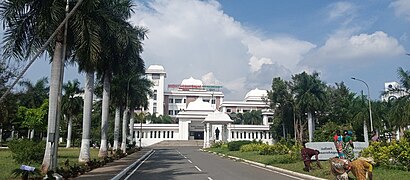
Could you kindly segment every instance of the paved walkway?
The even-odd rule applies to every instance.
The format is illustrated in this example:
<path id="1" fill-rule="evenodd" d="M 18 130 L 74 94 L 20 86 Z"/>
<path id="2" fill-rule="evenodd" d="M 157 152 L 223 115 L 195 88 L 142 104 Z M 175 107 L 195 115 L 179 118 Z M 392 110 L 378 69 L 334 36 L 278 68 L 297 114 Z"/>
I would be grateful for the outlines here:
<path id="1" fill-rule="evenodd" d="M 102 180 L 112 179 L 114 177 L 126 168 L 132 164 L 151 150 L 150 148 L 146 147 L 141 150 L 121 159 L 115 161 L 107 164 L 105 166 L 98 168 L 95 169 L 80 176 L 74 179 L 83 180 L 93 180 L 97 179 Z"/>

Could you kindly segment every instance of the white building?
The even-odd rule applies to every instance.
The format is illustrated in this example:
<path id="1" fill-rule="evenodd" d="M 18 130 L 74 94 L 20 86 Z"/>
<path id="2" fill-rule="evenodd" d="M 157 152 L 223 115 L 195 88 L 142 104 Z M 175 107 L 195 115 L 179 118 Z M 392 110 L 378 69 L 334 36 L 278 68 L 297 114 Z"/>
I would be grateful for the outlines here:
<path id="1" fill-rule="evenodd" d="M 398 82 L 386 82 L 385 84 L 384 93 L 381 97 L 382 101 L 386 101 L 386 102 L 392 99 L 396 99 L 403 96 L 407 95 L 407 94 L 404 90 L 400 85 Z M 403 91 L 398 91 L 396 90 L 401 90 L 399 89 L 403 89 Z"/>
<path id="2" fill-rule="evenodd" d="M 141 140 L 141 146 L 148 146 L 166 140 L 204 140 L 204 147 L 209 147 L 213 142 L 218 141 L 255 140 L 271 144 L 273 141 L 269 130 L 270 124 L 267 117 L 274 115 L 269 109 L 269 105 L 265 100 L 267 94 L 266 90 L 253 89 L 245 97 L 244 101 L 224 101 L 224 95 L 221 90 L 223 86 L 211 85 L 203 85 L 202 81 L 191 78 L 183 80 L 179 85 L 172 84 L 168 85 L 168 91 L 164 91 L 166 73 L 163 67 L 159 65 L 152 65 L 147 70 L 147 77 L 154 81 L 154 96 L 149 99 L 149 112 L 164 115 L 169 115 L 177 120 L 178 124 L 134 124 L 134 128 L 135 138 L 137 142 Z M 233 122 L 227 114 L 231 112 L 242 113 L 254 110 L 262 110 L 263 118 L 263 125 L 245 125 L 231 124 Z M 216 134 L 217 128 L 220 135 Z"/>
<path id="3" fill-rule="evenodd" d="M 166 73 L 162 65 L 151 65 L 146 71 L 146 75 L 147 79 L 151 80 L 154 84 L 152 88 L 153 95 L 148 101 L 148 109 L 147 111 L 152 114 L 156 113 L 156 114 L 160 115 L 164 115 L 164 92 Z"/>

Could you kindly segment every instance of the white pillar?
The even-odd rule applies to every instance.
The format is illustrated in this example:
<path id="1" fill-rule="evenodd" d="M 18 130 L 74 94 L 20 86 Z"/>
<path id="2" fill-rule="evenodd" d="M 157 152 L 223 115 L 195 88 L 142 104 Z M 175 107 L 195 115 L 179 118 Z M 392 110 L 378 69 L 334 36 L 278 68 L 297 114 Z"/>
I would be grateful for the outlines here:
<path id="1" fill-rule="evenodd" d="M 208 140 L 207 135 L 208 137 L 207 133 L 208 135 L 207 130 L 207 124 L 204 124 L 204 135 L 203 148 L 207 148 L 206 145 Z"/>
<path id="2" fill-rule="evenodd" d="M 229 134 L 227 127 L 226 123 L 225 125 L 224 123 L 222 126 L 222 131 L 223 133 L 222 138 L 222 142 L 225 142 L 223 143 L 227 142 L 228 136 L 229 135 L 228 132 Z"/>
<path id="3" fill-rule="evenodd" d="M 207 138 L 206 143 L 205 145 L 207 149 L 208 148 L 210 147 L 210 137 L 211 133 L 210 132 L 210 123 L 206 123 L 206 128 L 207 136 L 206 140 Z"/>
<path id="4" fill-rule="evenodd" d="M 263 125 L 266 125 L 264 126 L 268 125 L 268 115 L 267 114 L 263 114 Z"/>

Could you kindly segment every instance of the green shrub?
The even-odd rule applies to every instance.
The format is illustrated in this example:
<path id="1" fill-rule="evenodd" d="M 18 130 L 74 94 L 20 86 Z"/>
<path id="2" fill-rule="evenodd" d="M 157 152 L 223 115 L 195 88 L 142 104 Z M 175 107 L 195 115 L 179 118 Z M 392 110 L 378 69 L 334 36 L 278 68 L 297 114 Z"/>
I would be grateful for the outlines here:
<path id="1" fill-rule="evenodd" d="M 410 168 L 410 143 L 406 140 L 401 140 L 399 141 L 394 141 L 390 143 L 382 142 L 376 142 L 372 143 L 369 147 L 361 151 L 361 155 L 367 157 L 373 157 L 373 158 L 376 163 L 376 165 L 386 166 L 390 168 L 397 169 L 404 169 L 402 168 L 409 170 Z"/>
<path id="2" fill-rule="evenodd" d="M 225 144 L 221 141 L 220 141 L 213 143 L 211 146 L 211 148 L 219 148 L 223 146 L 221 145 Z"/>
<path id="3" fill-rule="evenodd" d="M 16 140 L 13 140 L 8 143 L 8 146 L 12 153 L 12 156 L 13 160 L 20 164 L 31 165 L 29 164 L 36 163 L 41 163 L 44 157 L 45 141 L 32 141 L 25 139 L 20 139 Z"/>
<path id="4" fill-rule="evenodd" d="M 252 141 L 233 141 L 228 143 L 228 147 L 229 151 L 239 151 L 242 145 L 244 145 L 252 143 Z"/>
<path id="5" fill-rule="evenodd" d="M 259 151 L 259 150 L 262 145 L 263 144 L 258 144 L 252 143 L 250 144 L 246 144 L 241 146 L 240 149 L 241 152 L 246 152 Z"/>

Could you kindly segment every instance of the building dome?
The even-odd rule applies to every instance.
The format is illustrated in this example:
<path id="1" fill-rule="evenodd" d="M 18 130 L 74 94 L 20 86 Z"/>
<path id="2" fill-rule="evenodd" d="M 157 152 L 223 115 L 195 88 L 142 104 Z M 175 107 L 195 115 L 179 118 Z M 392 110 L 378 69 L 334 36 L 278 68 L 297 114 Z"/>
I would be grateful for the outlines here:
<path id="1" fill-rule="evenodd" d="M 215 109 L 212 106 L 212 104 L 208 102 L 204 102 L 202 98 L 200 97 L 199 97 L 194 101 L 189 103 L 187 107 L 186 111 L 193 110 L 208 111 L 212 111 Z"/>
<path id="2" fill-rule="evenodd" d="M 261 101 L 265 98 L 267 97 L 267 90 L 261 90 L 257 88 L 253 90 L 252 90 L 247 93 L 245 97 L 245 101 Z"/>
<path id="3" fill-rule="evenodd" d="M 206 118 L 204 119 L 203 123 L 231 123 L 234 121 L 225 113 L 221 112 L 217 110 L 213 112 L 208 114 Z"/>
<path id="4" fill-rule="evenodd" d="M 166 73 L 164 67 L 160 65 L 151 65 L 146 69 L 146 73 L 155 73 L 164 74 Z"/>
<path id="5" fill-rule="evenodd" d="M 195 78 L 191 77 L 188 79 L 184 79 L 181 84 L 182 85 L 191 85 L 198 86 L 202 86 L 203 84 L 201 80 L 193 79 Z"/>

